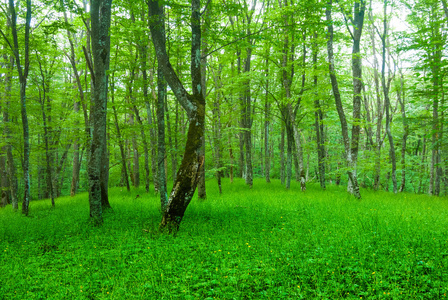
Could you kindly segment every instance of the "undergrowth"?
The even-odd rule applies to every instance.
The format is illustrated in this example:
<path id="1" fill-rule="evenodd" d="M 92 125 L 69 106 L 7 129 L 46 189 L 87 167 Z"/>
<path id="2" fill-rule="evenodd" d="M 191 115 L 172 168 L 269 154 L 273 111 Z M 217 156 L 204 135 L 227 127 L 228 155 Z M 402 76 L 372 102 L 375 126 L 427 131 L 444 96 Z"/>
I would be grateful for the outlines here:
<path id="1" fill-rule="evenodd" d="M 223 194 L 219 195 L 214 180 L 207 183 L 207 201 L 192 200 L 177 235 L 164 235 L 157 232 L 160 216 L 159 201 L 156 195 L 146 193 L 142 190 L 134 190 L 130 194 L 119 188 L 110 189 L 110 201 L 114 211 L 104 213 L 104 226 L 94 228 L 88 221 L 88 198 L 86 194 L 58 199 L 55 209 L 51 209 L 49 201 L 35 201 L 30 203 L 30 217 L 25 217 L 8 207 L 0 210 L 0 299 L 343 299 L 445 299 L 448 291 L 448 205 L 447 198 L 437 198 L 420 195 L 362 191 L 363 198 L 360 202 L 349 196 L 343 187 L 331 186 L 325 192 L 310 184 L 305 193 L 299 191 L 299 186 L 294 184 L 288 192 L 277 181 L 267 185 L 260 178 L 250 190 L 241 180 L 231 184 L 224 180 Z"/>

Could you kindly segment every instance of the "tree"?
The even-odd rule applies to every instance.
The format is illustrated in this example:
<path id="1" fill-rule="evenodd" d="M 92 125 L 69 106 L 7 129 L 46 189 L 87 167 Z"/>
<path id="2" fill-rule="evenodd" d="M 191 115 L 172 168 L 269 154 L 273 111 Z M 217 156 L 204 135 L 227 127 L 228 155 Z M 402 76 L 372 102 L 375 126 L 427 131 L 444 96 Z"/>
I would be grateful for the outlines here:
<path id="1" fill-rule="evenodd" d="M 104 168 L 107 157 L 106 131 L 107 111 L 108 78 L 107 71 L 109 69 L 110 57 L 110 40 L 109 31 L 111 19 L 111 10 L 112 0 L 92 0 L 90 11 L 92 40 L 93 62 L 94 73 L 92 74 L 94 83 L 93 90 L 93 121 L 92 138 L 90 144 L 90 160 L 88 166 L 90 215 L 95 225 L 101 225 L 103 221 L 102 212 L 103 204 L 108 204 L 107 183 L 107 172 Z"/>
<path id="2" fill-rule="evenodd" d="M 30 172 L 29 168 L 30 146 L 30 136 L 28 123 L 26 89 L 29 70 L 29 54 L 30 34 L 31 12 L 31 0 L 26 1 L 25 31 L 24 36 L 24 58 L 22 59 L 19 50 L 17 19 L 16 9 L 13 0 L 9 0 L 9 8 L 11 16 L 11 30 L 13 38 L 13 43 L 12 45 L 3 31 L 0 32 L 8 44 L 14 56 L 17 70 L 18 72 L 20 84 L 20 96 L 21 112 L 23 136 L 23 158 L 22 165 L 24 180 L 24 196 L 22 204 L 22 213 L 28 215 L 29 210 L 30 192 Z"/>
<path id="3" fill-rule="evenodd" d="M 334 97 L 335 97 L 336 107 L 341 124 L 343 143 L 344 144 L 346 160 L 348 168 L 347 172 L 349 180 L 348 183 L 348 191 L 360 200 L 361 197 L 357 177 L 357 173 L 356 169 L 359 143 L 360 125 L 360 117 L 362 81 L 361 82 L 362 70 L 360 48 L 360 43 L 364 19 L 364 15 L 366 7 L 363 0 L 354 2 L 353 13 L 353 18 L 349 17 L 352 23 L 353 28 L 353 32 L 349 30 L 353 41 L 352 56 L 353 92 L 353 120 L 351 142 L 349 138 L 347 122 L 341 99 L 335 71 L 333 44 L 333 37 L 334 33 L 332 17 L 332 0 L 329 0 L 326 10 L 326 16 L 328 24 L 328 37 L 327 48 L 330 72 L 330 76 Z M 347 22 L 347 28 L 349 28 Z"/>
<path id="4" fill-rule="evenodd" d="M 204 162 L 204 157 L 200 151 L 204 137 L 205 107 L 205 99 L 202 94 L 201 73 L 201 35 L 200 12 L 200 0 L 192 0 L 191 5 L 191 67 L 190 72 L 192 83 L 192 94 L 189 94 L 179 79 L 170 62 L 166 49 L 166 38 L 164 34 L 162 25 L 164 21 L 162 6 L 160 2 L 156 0 L 148 0 L 149 14 L 151 19 L 150 26 L 150 30 L 157 57 L 159 67 L 176 98 L 185 110 L 189 119 L 189 126 L 184 155 L 165 209 L 163 215 L 160 228 L 169 232 L 177 231 L 184 215 L 186 209 L 191 200 L 196 189 L 199 178 L 199 171 L 201 166 Z"/>

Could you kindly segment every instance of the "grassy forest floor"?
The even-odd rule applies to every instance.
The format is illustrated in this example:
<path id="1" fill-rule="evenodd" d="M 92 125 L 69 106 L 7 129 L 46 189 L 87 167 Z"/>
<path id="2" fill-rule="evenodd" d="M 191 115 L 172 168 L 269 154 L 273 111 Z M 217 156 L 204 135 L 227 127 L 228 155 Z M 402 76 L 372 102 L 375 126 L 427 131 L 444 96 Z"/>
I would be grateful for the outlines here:
<path id="1" fill-rule="evenodd" d="M 137 189 L 130 194 L 116 187 L 110 190 L 110 200 L 114 212 L 105 214 L 105 224 L 100 228 L 93 228 L 88 221 L 88 194 L 58 199 L 55 209 L 51 209 L 49 200 L 30 202 L 30 218 L 11 211 L 11 206 L 0 210 L 0 299 L 342 299 L 448 299 L 448 202 L 446 198 L 432 198 L 424 195 L 400 194 L 362 190 L 363 199 L 358 201 L 348 196 L 344 187 L 331 186 L 325 191 L 320 191 L 318 185 L 309 185 L 307 192 L 301 193 L 296 182 L 288 192 L 276 181 L 268 185 L 260 179 L 255 181 L 252 191 L 240 181 L 230 184 L 227 179 L 223 185 L 224 194 L 219 196 L 214 179 L 207 182 L 208 200 L 204 202 L 192 201 L 176 236 L 162 235 L 156 231 L 160 217 L 158 197 Z"/>

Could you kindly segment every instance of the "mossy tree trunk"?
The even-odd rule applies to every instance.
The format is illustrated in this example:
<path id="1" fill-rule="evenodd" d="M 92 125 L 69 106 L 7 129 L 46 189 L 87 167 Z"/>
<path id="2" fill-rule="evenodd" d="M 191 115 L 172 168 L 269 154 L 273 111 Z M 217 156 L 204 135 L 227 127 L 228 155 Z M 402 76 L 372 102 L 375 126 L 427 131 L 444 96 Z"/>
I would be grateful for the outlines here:
<path id="1" fill-rule="evenodd" d="M 191 28 L 192 32 L 191 49 L 191 66 L 192 94 L 188 93 L 184 86 L 180 81 L 171 64 L 166 49 L 166 39 L 164 34 L 162 25 L 164 21 L 163 11 L 160 2 L 156 0 L 148 0 L 150 20 L 150 29 L 153 43 L 155 47 L 159 67 L 166 81 L 170 86 L 178 101 L 183 107 L 187 113 L 189 120 L 189 126 L 184 155 L 166 206 L 162 212 L 163 214 L 160 226 L 161 231 L 173 232 L 177 231 L 187 208 L 192 198 L 198 184 L 200 173 L 200 169 L 204 161 L 204 157 L 201 153 L 201 148 L 204 137 L 205 105 L 205 100 L 202 93 L 201 72 L 201 37 L 200 14 L 200 0 L 192 0 L 191 9 Z"/>

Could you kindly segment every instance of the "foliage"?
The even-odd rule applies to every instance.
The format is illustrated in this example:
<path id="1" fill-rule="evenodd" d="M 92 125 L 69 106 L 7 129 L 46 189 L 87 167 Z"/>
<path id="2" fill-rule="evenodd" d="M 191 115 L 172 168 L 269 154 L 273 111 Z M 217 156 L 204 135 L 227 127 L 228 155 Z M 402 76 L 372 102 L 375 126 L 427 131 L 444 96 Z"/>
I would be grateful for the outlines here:
<path id="1" fill-rule="evenodd" d="M 181 231 L 175 236 L 158 234 L 156 224 L 160 220 L 158 198 L 135 189 L 130 194 L 119 188 L 112 188 L 109 198 L 115 212 L 105 214 L 105 225 L 101 228 L 92 228 L 87 221 L 88 203 L 86 194 L 59 199 L 56 208 L 51 210 L 47 201 L 34 202 L 32 217 L 24 217 L 7 209 L 0 210 L 0 294 L 7 299 L 270 299 L 336 299 L 340 298 L 367 299 L 445 299 L 448 291 L 448 240 L 446 234 L 448 211 L 446 199 L 437 199 L 405 193 L 394 195 L 379 191 L 363 190 L 363 200 L 358 202 L 345 193 L 345 187 L 330 185 L 326 191 L 320 191 L 318 184 L 309 185 L 306 193 L 298 192 L 299 188 L 294 182 L 291 190 L 285 190 L 276 179 L 269 185 L 257 179 L 251 190 L 240 179 L 231 184 L 224 180 L 224 194 L 219 196 L 216 185 L 208 183 L 208 202 L 193 201 L 185 216 Z"/>

